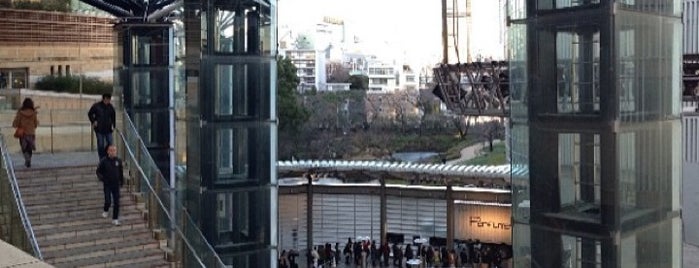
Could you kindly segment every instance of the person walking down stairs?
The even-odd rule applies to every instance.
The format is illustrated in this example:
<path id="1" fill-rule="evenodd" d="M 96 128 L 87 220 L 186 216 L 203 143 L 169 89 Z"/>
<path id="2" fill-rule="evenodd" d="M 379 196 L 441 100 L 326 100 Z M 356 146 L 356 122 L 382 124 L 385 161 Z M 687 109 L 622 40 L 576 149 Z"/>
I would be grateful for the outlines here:
<path id="1" fill-rule="evenodd" d="M 37 112 L 33 100 L 30 98 L 25 98 L 21 107 L 18 111 L 13 121 L 12 125 L 16 130 L 14 136 L 19 139 L 20 147 L 25 159 L 25 167 L 31 167 L 31 160 L 33 152 L 36 150 L 35 143 L 35 131 L 38 125 Z"/>
<path id="2" fill-rule="evenodd" d="M 117 157 L 117 149 L 115 145 L 108 145 L 106 151 L 108 155 L 100 160 L 96 173 L 98 177 L 103 184 L 104 189 L 104 206 L 102 215 L 103 219 L 108 217 L 108 212 L 112 202 L 113 202 L 112 224 L 116 225 L 120 225 L 119 218 L 119 210 L 120 188 L 124 184 L 123 171 L 123 165 L 122 160 Z"/>

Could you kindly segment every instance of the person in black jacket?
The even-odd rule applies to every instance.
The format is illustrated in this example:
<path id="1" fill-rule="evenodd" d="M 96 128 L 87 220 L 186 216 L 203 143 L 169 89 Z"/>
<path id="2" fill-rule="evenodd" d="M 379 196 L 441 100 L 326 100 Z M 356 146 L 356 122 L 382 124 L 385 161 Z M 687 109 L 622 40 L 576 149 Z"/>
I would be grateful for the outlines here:
<path id="1" fill-rule="evenodd" d="M 103 183 L 104 195 L 105 201 L 102 216 L 104 218 L 108 217 L 108 212 L 112 200 L 114 204 L 112 218 L 112 223 L 115 225 L 120 225 L 118 218 L 119 214 L 119 209 L 120 187 L 123 186 L 124 181 L 123 174 L 123 165 L 122 160 L 117 157 L 117 149 L 115 145 L 108 145 L 107 150 L 107 157 L 103 158 L 99 163 L 96 173 L 98 177 Z"/>
<path id="2" fill-rule="evenodd" d="M 112 133 L 115 128 L 116 118 L 116 114 L 111 102 L 111 94 L 106 93 L 102 95 L 102 101 L 93 104 L 88 113 L 88 116 L 94 131 L 97 141 L 97 149 L 99 158 L 102 159 L 107 155 L 106 150 L 108 144 L 113 144 L 113 140 Z"/>

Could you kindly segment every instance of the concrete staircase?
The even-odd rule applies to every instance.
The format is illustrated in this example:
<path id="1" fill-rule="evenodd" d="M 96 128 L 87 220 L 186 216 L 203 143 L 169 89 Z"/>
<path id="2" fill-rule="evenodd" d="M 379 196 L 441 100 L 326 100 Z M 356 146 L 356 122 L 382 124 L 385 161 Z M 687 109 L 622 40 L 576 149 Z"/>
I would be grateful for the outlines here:
<path id="1" fill-rule="evenodd" d="M 121 189 L 120 226 L 111 225 L 111 208 L 108 219 L 102 218 L 103 194 L 102 185 L 95 176 L 95 165 L 74 167 L 32 168 L 16 167 L 16 173 L 21 193 L 41 251 L 46 262 L 57 267 L 171 267 L 165 259 L 165 253 L 161 248 L 161 242 L 155 239 L 152 231 L 148 229 L 147 223 L 144 219 L 143 204 L 138 205 L 129 190 L 128 183 Z"/>

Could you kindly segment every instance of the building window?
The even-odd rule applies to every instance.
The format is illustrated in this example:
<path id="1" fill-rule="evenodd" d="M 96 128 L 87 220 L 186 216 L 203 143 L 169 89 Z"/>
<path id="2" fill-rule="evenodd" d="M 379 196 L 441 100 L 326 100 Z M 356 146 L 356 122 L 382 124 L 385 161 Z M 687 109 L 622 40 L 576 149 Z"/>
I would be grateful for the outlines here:
<path id="1" fill-rule="evenodd" d="M 0 89 L 19 89 L 28 87 L 28 68 L 4 69 L 0 69 Z"/>
<path id="2" fill-rule="evenodd" d="M 585 215 L 587 216 L 600 215 L 601 191 L 601 163 L 600 136 L 596 134 L 563 133 L 559 134 L 558 145 L 558 170 L 561 212 L 580 216 Z"/>
<path id="3" fill-rule="evenodd" d="M 557 68 L 556 72 L 557 86 L 557 107 L 558 113 L 583 113 L 587 114 L 599 112 L 600 106 L 599 71 L 600 49 L 599 32 L 594 32 L 588 31 L 584 33 L 572 32 L 558 32 L 556 36 L 556 58 Z"/>
<path id="4" fill-rule="evenodd" d="M 53 76 L 55 75 L 55 66 L 51 65 L 50 68 L 50 75 Z"/>
<path id="5" fill-rule="evenodd" d="M 61 76 L 63 76 L 63 70 L 62 66 L 63 67 L 62 65 L 58 65 L 58 74 L 56 75 Z"/>
<path id="6" fill-rule="evenodd" d="M 65 68 L 65 72 L 66 76 L 71 76 L 71 70 L 70 65 L 66 65 Z"/>
<path id="7" fill-rule="evenodd" d="M 600 241 L 587 238 L 575 237 L 573 236 L 561 235 L 562 251 L 561 253 L 563 265 L 560 267 L 601 267 L 602 263 L 602 249 Z"/>

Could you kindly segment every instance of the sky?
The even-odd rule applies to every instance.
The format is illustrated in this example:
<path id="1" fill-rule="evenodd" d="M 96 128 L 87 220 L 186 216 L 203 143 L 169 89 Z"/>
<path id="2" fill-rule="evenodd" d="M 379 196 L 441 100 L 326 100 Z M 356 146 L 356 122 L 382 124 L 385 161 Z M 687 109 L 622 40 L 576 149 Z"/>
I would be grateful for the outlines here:
<path id="1" fill-rule="evenodd" d="M 363 42 L 366 52 L 398 60 L 403 60 L 415 66 L 421 66 L 437 63 L 441 60 L 441 1 L 437 0 L 278 0 L 278 12 L 279 38 L 283 37 L 288 31 L 280 28 L 287 24 L 294 33 L 310 32 L 316 23 L 321 22 L 324 15 L 344 19 L 348 33 L 347 39 L 352 40 L 352 34 L 358 35 Z M 479 42 L 472 42 L 472 50 L 487 54 L 502 53 L 497 27 L 488 22 L 498 18 L 497 0 L 472 0 L 474 8 L 481 12 L 473 12 L 474 25 L 473 30 L 474 38 Z"/>

